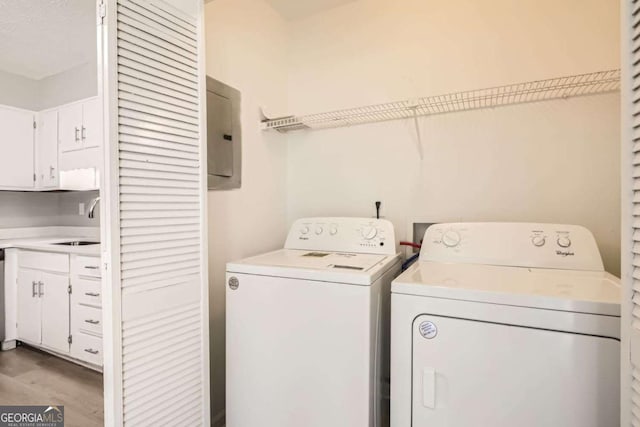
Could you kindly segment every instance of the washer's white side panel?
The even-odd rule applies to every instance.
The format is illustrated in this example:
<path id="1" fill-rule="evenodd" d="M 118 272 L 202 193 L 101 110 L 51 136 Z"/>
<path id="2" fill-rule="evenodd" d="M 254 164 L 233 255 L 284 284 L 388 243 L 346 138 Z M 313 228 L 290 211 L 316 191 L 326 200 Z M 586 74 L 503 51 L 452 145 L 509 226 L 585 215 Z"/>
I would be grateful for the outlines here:
<path id="1" fill-rule="evenodd" d="M 234 277 L 239 281 L 236 290 L 227 286 L 226 337 L 227 355 L 226 426 L 231 427 L 328 427 L 373 426 L 373 395 L 370 391 L 374 364 L 370 332 L 375 331 L 375 320 L 370 313 L 370 305 L 377 305 L 370 297 L 380 290 L 369 287 L 230 273 L 226 281 Z"/>
<path id="2" fill-rule="evenodd" d="M 492 321 L 507 324 L 517 319 L 520 324 L 527 327 L 552 330 L 559 329 L 563 331 L 618 338 L 620 334 L 620 321 L 618 317 L 535 309 L 451 300 L 440 298 L 431 298 L 397 294 L 392 294 L 391 353 L 391 427 L 412 427 L 412 355 L 414 319 L 424 313 L 429 312 L 435 315 L 447 316 L 453 313 L 464 313 L 465 317 L 481 321 Z M 459 351 L 468 353 L 476 349 L 466 343 L 470 342 L 465 338 L 457 342 Z M 613 401 L 617 395 L 612 393 L 607 399 Z M 487 343 L 483 343 L 483 347 L 492 348 Z M 452 350 L 447 350 L 444 355 L 450 354 Z M 615 422 L 602 425 L 616 425 Z M 415 426 L 424 426 L 418 422 Z M 619 342 L 612 340 L 617 344 L 619 350 Z M 610 378 L 618 377 L 617 373 Z M 425 424 L 437 426 L 437 424 Z"/>
<path id="3" fill-rule="evenodd" d="M 574 427 L 598 427 L 619 425 L 619 365 L 620 343 L 614 339 L 428 315 L 420 315 L 413 323 L 413 381 L 412 420 L 414 426 L 451 427 L 463 427 L 475 425 L 498 427 L 528 427 L 551 426 Z"/>

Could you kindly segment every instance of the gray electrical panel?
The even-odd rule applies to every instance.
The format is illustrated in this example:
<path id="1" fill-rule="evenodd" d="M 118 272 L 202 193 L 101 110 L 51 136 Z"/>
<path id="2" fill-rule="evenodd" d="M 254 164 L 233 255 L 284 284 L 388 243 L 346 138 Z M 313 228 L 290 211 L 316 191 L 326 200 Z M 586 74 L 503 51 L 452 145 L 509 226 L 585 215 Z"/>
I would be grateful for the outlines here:
<path id="1" fill-rule="evenodd" d="M 208 190 L 222 190 L 238 188 L 241 186 L 241 126 L 240 117 L 241 95 L 239 91 L 219 81 L 207 76 L 207 148 Z"/>

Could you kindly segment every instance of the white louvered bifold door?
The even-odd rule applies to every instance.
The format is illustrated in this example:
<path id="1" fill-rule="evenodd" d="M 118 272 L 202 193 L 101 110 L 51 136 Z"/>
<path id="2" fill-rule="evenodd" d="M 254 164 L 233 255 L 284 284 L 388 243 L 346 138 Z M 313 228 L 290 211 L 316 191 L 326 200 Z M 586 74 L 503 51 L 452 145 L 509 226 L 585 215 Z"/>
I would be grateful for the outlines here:
<path id="1" fill-rule="evenodd" d="M 621 244 L 622 254 L 622 316 L 621 327 L 622 331 L 621 390 L 621 425 L 640 427 L 640 0 L 622 0 L 621 6 L 622 76 L 621 94 L 622 104 L 622 142 L 621 146 L 622 158 L 622 240 Z"/>
<path id="2" fill-rule="evenodd" d="M 112 285 L 118 288 L 114 295 L 113 307 L 120 329 L 113 334 L 114 368 L 122 394 L 114 396 L 114 405 L 121 408 L 120 417 L 114 417 L 114 423 L 135 426 L 177 425 L 192 426 L 209 425 L 208 316 L 205 204 L 206 190 L 206 130 L 203 123 L 204 96 L 202 22 L 202 2 L 195 0 L 113 0 L 108 6 L 107 18 L 108 36 L 107 51 L 109 75 L 108 79 L 111 167 L 107 179 L 111 186 L 108 200 L 111 230 Z"/>

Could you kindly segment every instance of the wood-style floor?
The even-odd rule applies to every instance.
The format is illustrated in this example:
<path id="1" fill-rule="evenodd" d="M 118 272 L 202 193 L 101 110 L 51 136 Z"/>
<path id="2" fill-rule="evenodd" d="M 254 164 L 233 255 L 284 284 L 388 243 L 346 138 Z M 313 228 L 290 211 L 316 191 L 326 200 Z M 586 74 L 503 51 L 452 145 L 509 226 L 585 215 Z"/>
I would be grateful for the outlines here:
<path id="1" fill-rule="evenodd" d="M 103 391 L 102 374 L 28 347 L 22 346 L 14 350 L 0 351 L 0 405 L 64 405 L 65 427 L 87 427 L 103 425 Z"/>

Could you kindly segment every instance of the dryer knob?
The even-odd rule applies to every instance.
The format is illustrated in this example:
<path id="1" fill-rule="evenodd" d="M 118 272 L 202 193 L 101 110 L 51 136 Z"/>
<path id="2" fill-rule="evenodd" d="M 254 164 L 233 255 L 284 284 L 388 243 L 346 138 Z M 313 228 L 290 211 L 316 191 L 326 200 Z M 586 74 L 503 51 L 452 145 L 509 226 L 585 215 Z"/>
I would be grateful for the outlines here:
<path id="1" fill-rule="evenodd" d="M 446 230 L 442 237 L 442 241 L 445 246 L 450 247 L 454 247 L 458 245 L 460 243 L 461 239 L 460 233 L 454 230 Z"/>
<path id="2" fill-rule="evenodd" d="M 363 238 L 367 240 L 370 240 L 376 237 L 378 230 L 373 226 L 364 226 L 362 229 L 361 233 Z"/>
<path id="3" fill-rule="evenodd" d="M 541 235 L 536 235 L 532 237 L 532 241 L 533 245 L 537 247 L 541 247 L 545 245 L 546 241 L 545 236 Z"/>
<path id="4" fill-rule="evenodd" d="M 559 236 L 557 240 L 558 247 L 559 246 L 563 248 L 567 248 L 571 246 L 571 241 L 569 237 L 567 236 Z"/>
<path id="5" fill-rule="evenodd" d="M 337 227 L 331 227 L 330 230 L 330 234 L 332 235 L 336 235 L 338 231 Z"/>
<path id="6" fill-rule="evenodd" d="M 305 226 L 300 229 L 301 234 L 303 234 L 304 235 L 309 233 L 309 231 L 310 231 L 308 226 Z"/>
<path id="7" fill-rule="evenodd" d="M 323 227 L 319 226 L 317 228 L 316 226 L 315 233 L 317 235 L 319 235 L 323 233 Z"/>

